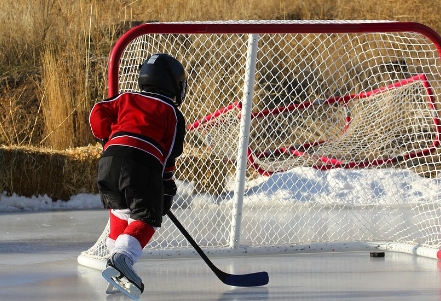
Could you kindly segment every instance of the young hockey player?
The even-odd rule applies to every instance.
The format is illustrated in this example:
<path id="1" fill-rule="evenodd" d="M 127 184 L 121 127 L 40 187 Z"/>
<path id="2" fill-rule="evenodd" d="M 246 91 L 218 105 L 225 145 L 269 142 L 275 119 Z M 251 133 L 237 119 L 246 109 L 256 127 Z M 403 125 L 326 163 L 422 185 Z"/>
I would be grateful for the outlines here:
<path id="1" fill-rule="evenodd" d="M 94 105 L 89 118 L 91 129 L 94 136 L 102 141 L 104 151 L 99 161 L 97 182 L 103 206 L 110 209 L 110 231 L 106 243 L 110 253 L 106 268 L 103 272 L 103 277 L 112 284 L 108 286 L 108 293 L 114 293 L 113 286 L 133 299 L 138 299 L 144 288 L 141 278 L 134 271 L 133 266 L 142 255 L 142 250 L 150 240 L 158 227 L 161 227 L 162 216 L 166 214 L 172 205 L 173 198 L 177 190 L 173 177 L 175 166 L 175 159 L 182 154 L 185 131 L 185 120 L 178 107 L 184 100 L 186 92 L 187 78 L 185 70 L 180 62 L 168 54 L 154 54 L 146 59 L 141 66 L 138 80 L 140 92 L 126 92 L 105 100 Z"/>

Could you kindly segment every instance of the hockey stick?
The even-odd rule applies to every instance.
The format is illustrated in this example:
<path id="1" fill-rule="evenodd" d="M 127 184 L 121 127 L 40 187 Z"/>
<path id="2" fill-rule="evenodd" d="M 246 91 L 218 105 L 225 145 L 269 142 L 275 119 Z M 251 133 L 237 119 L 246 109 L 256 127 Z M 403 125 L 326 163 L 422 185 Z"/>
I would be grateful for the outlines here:
<path id="1" fill-rule="evenodd" d="M 217 268 L 210 260 L 205 254 L 182 225 L 170 210 L 167 215 L 181 232 L 214 273 L 224 284 L 233 286 L 244 287 L 249 287 L 266 285 L 269 281 L 269 277 L 267 272 L 260 272 L 248 274 L 236 275 L 229 274 L 222 271 Z"/>

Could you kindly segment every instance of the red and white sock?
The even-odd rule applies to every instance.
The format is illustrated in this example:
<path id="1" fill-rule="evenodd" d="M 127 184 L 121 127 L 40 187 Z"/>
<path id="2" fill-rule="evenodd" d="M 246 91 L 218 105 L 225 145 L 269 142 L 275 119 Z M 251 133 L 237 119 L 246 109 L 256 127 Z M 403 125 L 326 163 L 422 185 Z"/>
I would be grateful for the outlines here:
<path id="1" fill-rule="evenodd" d="M 128 224 L 123 233 L 118 236 L 115 241 L 114 247 L 111 253 L 121 253 L 127 255 L 135 264 L 142 255 L 142 251 L 154 234 L 156 229 L 150 225 L 144 222 L 137 220 L 129 219 Z"/>
<path id="2" fill-rule="evenodd" d="M 109 252 L 112 253 L 115 246 L 115 242 L 119 235 L 123 234 L 128 224 L 130 216 L 130 209 L 125 209 L 123 210 L 110 210 L 109 218 L 110 226 L 110 231 L 108 236 L 106 240 L 106 245 Z"/>

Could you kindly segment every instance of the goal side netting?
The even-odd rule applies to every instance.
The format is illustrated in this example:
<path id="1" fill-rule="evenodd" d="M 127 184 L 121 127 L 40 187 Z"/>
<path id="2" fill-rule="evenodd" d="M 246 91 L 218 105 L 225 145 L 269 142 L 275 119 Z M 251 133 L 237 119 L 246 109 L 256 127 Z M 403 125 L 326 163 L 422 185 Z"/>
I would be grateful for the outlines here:
<path id="1" fill-rule="evenodd" d="M 296 166 L 308 165 L 318 169 L 371 167 L 399 162 L 428 154 L 439 146 L 438 126 L 440 122 L 437 114 L 430 84 L 424 74 L 419 74 L 375 90 L 321 100 L 309 101 L 251 113 L 251 124 L 250 137 L 256 137 L 247 149 L 248 162 L 258 173 L 268 176 L 276 172 L 284 172 Z M 239 130 L 242 105 L 239 101 L 210 114 L 192 124 L 187 129 L 198 136 L 210 150 L 227 160 L 233 160 L 238 152 L 225 152 L 225 144 L 238 146 L 238 139 L 230 134 Z M 289 130 L 293 123 L 296 123 L 296 130 Z M 314 140 L 317 135 L 320 131 L 319 140 Z M 275 138 L 274 133 L 283 133 Z"/>
<path id="2" fill-rule="evenodd" d="M 109 97 L 121 92 L 138 90 L 138 66 L 153 53 L 169 53 L 182 62 L 188 74 L 189 87 L 185 102 L 181 107 L 187 123 L 184 154 L 178 159 L 175 177 L 179 189 L 171 210 L 203 250 L 214 256 L 361 250 L 387 250 L 404 252 L 435 258 L 440 257 L 441 235 L 440 152 L 441 38 L 437 33 L 422 24 L 406 22 L 370 21 L 217 21 L 213 22 L 147 23 L 132 28 L 117 41 L 109 59 L 108 72 Z M 144 258 L 186 257 L 196 255 L 191 246 L 166 216 L 162 226 L 144 250 Z M 108 232 L 108 225 L 95 244 L 80 254 L 77 260 L 84 265 L 101 268 L 108 256 L 105 242 Z"/>

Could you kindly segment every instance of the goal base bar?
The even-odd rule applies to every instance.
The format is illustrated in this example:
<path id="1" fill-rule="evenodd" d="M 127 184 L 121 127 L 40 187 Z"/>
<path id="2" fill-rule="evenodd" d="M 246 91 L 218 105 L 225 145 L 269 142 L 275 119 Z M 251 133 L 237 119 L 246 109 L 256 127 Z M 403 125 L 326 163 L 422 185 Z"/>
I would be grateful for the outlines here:
<path id="1" fill-rule="evenodd" d="M 441 251 L 437 249 L 416 245 L 403 243 L 383 242 L 338 242 L 334 243 L 324 243 L 304 244 L 280 246 L 242 247 L 235 249 L 204 249 L 204 253 L 213 257 L 242 256 L 253 256 L 258 255 L 262 256 L 288 254 L 320 253 L 339 252 L 373 252 L 384 251 L 404 253 L 436 259 L 441 259 Z M 192 249 L 181 249 L 177 250 L 144 250 L 143 259 L 162 259 L 189 258 L 200 256 L 197 252 Z M 106 258 L 100 258 L 88 255 L 85 251 L 78 256 L 77 260 L 79 264 L 88 267 L 99 270 L 104 270 L 106 266 Z"/>

